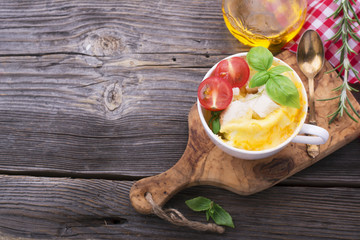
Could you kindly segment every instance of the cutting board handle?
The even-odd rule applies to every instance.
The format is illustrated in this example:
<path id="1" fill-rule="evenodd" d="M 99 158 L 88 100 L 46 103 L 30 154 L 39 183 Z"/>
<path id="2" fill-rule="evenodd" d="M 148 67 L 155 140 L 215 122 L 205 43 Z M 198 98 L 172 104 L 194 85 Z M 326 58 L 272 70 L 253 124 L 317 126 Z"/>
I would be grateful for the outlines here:
<path id="1" fill-rule="evenodd" d="M 152 212 L 152 208 L 148 201 L 145 198 L 145 194 L 150 192 L 154 201 L 157 205 L 162 206 L 174 195 L 181 190 L 191 185 L 190 179 L 180 171 L 176 168 L 178 164 L 165 172 L 158 175 L 142 179 L 135 183 L 132 187 L 130 192 L 130 196 L 131 202 L 134 208 L 140 213 L 145 214 L 149 214 Z"/>

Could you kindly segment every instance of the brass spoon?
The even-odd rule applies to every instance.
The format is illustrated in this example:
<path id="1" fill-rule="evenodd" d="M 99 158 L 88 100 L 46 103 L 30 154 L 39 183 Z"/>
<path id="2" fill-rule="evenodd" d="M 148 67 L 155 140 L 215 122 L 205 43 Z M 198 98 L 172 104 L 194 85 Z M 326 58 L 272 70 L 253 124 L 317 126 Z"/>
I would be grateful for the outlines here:
<path id="1" fill-rule="evenodd" d="M 325 57 L 324 56 L 324 47 L 321 39 L 319 35 L 316 31 L 312 30 L 307 30 L 302 35 L 298 46 L 297 55 L 297 62 L 300 69 L 308 79 L 309 85 L 309 123 L 315 125 L 316 125 L 315 107 L 314 92 L 314 77 L 319 73 L 323 66 Z M 307 145 L 307 152 L 310 157 L 315 158 L 319 153 L 319 145 Z"/>

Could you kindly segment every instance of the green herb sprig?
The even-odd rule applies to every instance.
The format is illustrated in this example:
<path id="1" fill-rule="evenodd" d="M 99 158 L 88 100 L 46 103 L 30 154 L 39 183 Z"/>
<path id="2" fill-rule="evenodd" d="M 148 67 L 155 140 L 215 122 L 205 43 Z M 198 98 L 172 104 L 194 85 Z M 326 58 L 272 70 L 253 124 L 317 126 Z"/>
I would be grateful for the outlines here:
<path id="1" fill-rule="evenodd" d="M 227 212 L 219 205 L 210 200 L 210 199 L 203 197 L 200 196 L 186 201 L 185 202 L 188 207 L 194 211 L 200 212 L 201 211 L 206 211 L 206 218 L 208 222 L 210 217 L 213 219 L 216 224 L 230 227 L 234 228 L 235 227 L 233 223 L 231 215 Z"/>
<path id="2" fill-rule="evenodd" d="M 212 130 L 214 134 L 218 134 L 220 130 L 220 115 L 222 111 L 211 111 L 211 118 L 209 120 L 209 124 L 212 128 Z"/>
<path id="3" fill-rule="evenodd" d="M 359 92 L 348 84 L 348 80 L 349 72 L 352 71 L 355 75 L 358 81 L 360 82 L 359 72 L 353 68 L 349 60 L 348 55 L 350 53 L 358 54 L 350 47 L 348 43 L 349 37 L 352 37 L 355 41 L 360 42 L 360 39 L 353 30 L 355 21 L 360 25 L 360 22 L 350 2 L 356 4 L 354 0 L 341 0 L 337 9 L 329 18 L 332 17 L 335 19 L 339 17 L 342 12 L 342 16 L 340 22 L 334 27 L 339 29 L 334 36 L 327 41 L 334 41 L 334 43 L 338 41 L 342 41 L 342 45 L 339 49 L 337 53 L 340 53 L 340 63 L 337 67 L 332 70 L 327 72 L 328 73 L 338 70 L 338 78 L 344 71 L 343 83 L 338 87 L 331 91 L 340 91 L 340 94 L 334 97 L 325 99 L 321 99 L 318 101 L 326 101 L 330 100 L 339 99 L 338 107 L 334 113 L 327 116 L 330 117 L 329 124 L 331 124 L 338 116 L 342 117 L 344 112 L 350 117 L 353 121 L 358 122 L 350 113 L 346 103 L 347 103 L 358 118 L 360 118 L 360 116 L 355 109 L 351 103 L 347 95 L 348 91 L 354 91 Z M 350 12 L 354 15 L 351 19 Z M 334 0 L 335 3 L 339 2 L 339 0 Z"/>
<path id="4" fill-rule="evenodd" d="M 267 93 L 271 99 L 281 105 L 297 108 L 300 109 L 300 100 L 299 93 L 294 83 L 287 77 L 281 74 L 293 69 L 283 65 L 276 66 L 270 69 L 272 65 L 273 61 L 273 56 L 271 52 L 264 47 L 253 47 L 248 53 L 246 58 L 248 63 L 250 67 L 258 71 L 252 78 L 249 83 L 249 88 L 257 87 L 261 86 L 265 84 L 265 88 Z"/>

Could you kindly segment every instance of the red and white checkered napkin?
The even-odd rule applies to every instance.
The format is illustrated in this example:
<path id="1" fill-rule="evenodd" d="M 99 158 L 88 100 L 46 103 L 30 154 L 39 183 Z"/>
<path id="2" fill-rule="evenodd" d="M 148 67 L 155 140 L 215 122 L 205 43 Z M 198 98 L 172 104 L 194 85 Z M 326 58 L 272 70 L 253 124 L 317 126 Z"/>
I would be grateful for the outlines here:
<path id="1" fill-rule="evenodd" d="M 299 40 L 301 36 L 305 30 L 310 29 L 316 30 L 319 34 L 324 44 L 325 50 L 325 57 L 334 67 L 339 65 L 340 61 L 340 54 L 335 54 L 342 45 L 341 40 L 336 43 L 327 40 L 334 36 L 338 29 L 339 28 L 334 29 L 334 26 L 340 21 L 340 17 L 336 18 L 335 22 L 333 18 L 327 18 L 338 8 L 338 4 L 337 4 L 332 0 L 308 0 L 307 17 L 304 26 L 300 32 L 292 41 L 287 44 L 284 48 L 288 49 L 294 52 L 296 52 Z M 356 42 L 350 37 L 348 42 L 351 47 L 358 55 L 352 53 L 349 57 L 350 62 L 355 69 L 360 72 L 360 43 Z M 360 18 L 360 0 L 355 0 L 356 4 L 352 4 L 355 11 L 358 17 Z M 348 80 L 350 83 L 354 83 L 358 82 L 353 72 L 351 70 L 350 72 Z M 355 30 L 356 34 L 360 37 L 360 26 L 355 22 Z"/>

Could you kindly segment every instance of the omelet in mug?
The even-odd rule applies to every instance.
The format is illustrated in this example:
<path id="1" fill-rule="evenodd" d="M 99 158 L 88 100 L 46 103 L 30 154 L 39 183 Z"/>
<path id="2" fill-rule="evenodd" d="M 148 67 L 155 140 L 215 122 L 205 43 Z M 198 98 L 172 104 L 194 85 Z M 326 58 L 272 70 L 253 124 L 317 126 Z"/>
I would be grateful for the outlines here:
<path id="1" fill-rule="evenodd" d="M 301 106 L 299 109 L 291 107 L 280 105 L 274 102 L 267 94 L 264 86 L 254 89 L 247 88 L 241 92 L 235 88 L 233 90 L 233 99 L 229 106 L 221 113 L 220 118 L 221 127 L 219 135 L 224 142 L 229 145 L 238 148 L 248 150 L 265 150 L 279 145 L 292 135 L 299 124 L 304 114 L 303 106 L 307 103 L 301 93 L 301 84 L 296 81 L 293 72 L 288 72 L 283 74 L 290 78 L 294 83 L 300 95 L 300 100 Z M 255 72 L 250 68 L 250 79 Z M 272 67 L 282 63 L 274 62 Z"/>

